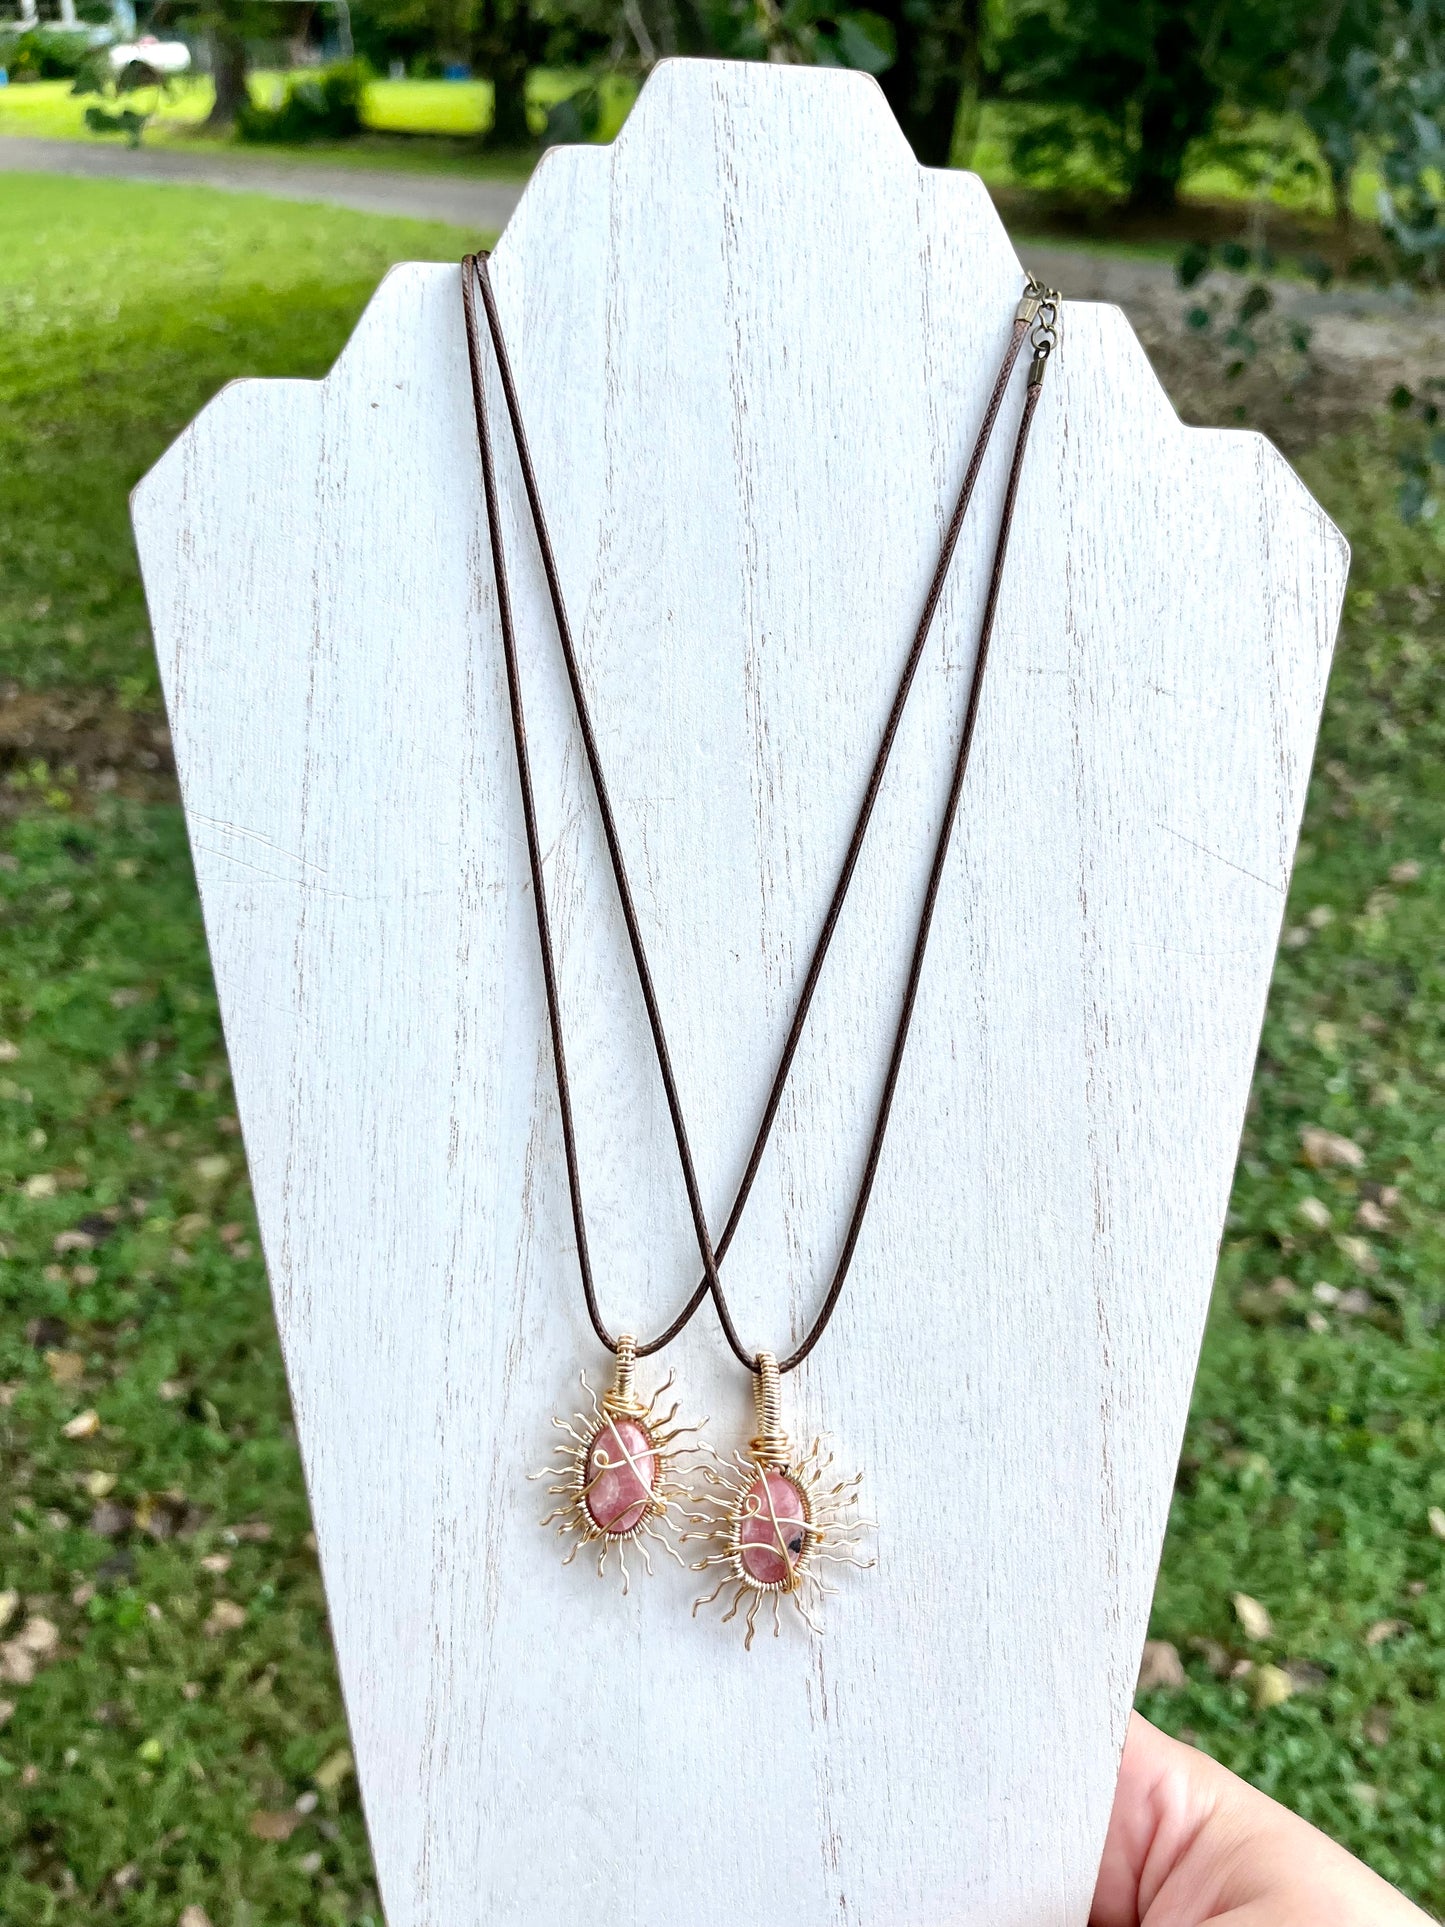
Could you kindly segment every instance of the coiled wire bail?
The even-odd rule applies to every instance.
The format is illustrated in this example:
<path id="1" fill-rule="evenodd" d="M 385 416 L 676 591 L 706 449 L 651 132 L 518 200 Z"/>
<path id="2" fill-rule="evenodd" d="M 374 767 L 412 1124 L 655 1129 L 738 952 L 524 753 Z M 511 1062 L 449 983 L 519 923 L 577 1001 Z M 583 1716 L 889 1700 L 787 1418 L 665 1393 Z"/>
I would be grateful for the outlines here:
<path id="1" fill-rule="evenodd" d="M 602 1405 L 607 1414 L 617 1416 L 640 1417 L 646 1408 L 635 1392 L 633 1380 L 637 1354 L 635 1337 L 623 1333 L 617 1341 L 613 1386 L 603 1395 Z"/>
<path id="2" fill-rule="evenodd" d="M 781 1402 L 780 1379 L 776 1357 L 771 1351 L 757 1354 L 757 1374 L 755 1384 L 756 1411 L 758 1430 L 750 1442 L 750 1454 L 755 1462 L 765 1467 L 786 1468 L 792 1455 L 791 1442 L 782 1428 L 780 1416 Z"/>

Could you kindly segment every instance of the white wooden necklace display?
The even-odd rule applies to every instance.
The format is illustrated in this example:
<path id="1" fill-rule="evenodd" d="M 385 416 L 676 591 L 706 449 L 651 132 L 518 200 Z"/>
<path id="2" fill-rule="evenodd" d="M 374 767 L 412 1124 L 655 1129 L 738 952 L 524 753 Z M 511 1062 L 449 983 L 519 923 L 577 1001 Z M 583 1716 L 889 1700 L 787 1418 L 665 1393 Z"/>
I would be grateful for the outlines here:
<path id="1" fill-rule="evenodd" d="M 1034 432 L 972 763 L 878 1186 L 847 1290 L 824 1343 L 788 1385 L 794 1436 L 826 1426 L 867 1474 L 880 1566 L 829 1603 L 826 1640 L 759 1638 L 689 1616 L 698 1581 L 665 1566 L 628 1596 L 559 1560 L 528 1482 L 579 1364 L 606 1378 L 577 1287 L 454 266 L 393 270 L 325 382 L 238 382 L 216 399 L 136 490 L 135 524 L 379 1880 L 390 1927 L 678 1921 L 693 1927 L 1083 1927 L 1113 1791 L 1346 573 L 1345 545 L 1280 457 L 1257 436 L 1181 428 L 1118 312 L 1071 305 Z M 713 1228 L 730 1202 L 1021 286 L 1020 266 L 978 181 L 917 168 L 874 83 L 840 72 L 673 61 L 656 70 L 614 146 L 551 151 L 496 250 L 492 269 Z M 724 1275 L 742 1332 L 781 1352 L 826 1284 L 863 1153 L 951 760 L 1011 437 L 996 435 L 766 1164 Z M 578 746 L 512 447 L 497 450 L 594 1259 L 613 1329 L 663 1325 L 697 1277 L 675 1153 Z M 724 1452 L 751 1431 L 751 1391 L 704 1310 L 666 1358 L 638 1369 L 644 1393 L 670 1365 Z"/>

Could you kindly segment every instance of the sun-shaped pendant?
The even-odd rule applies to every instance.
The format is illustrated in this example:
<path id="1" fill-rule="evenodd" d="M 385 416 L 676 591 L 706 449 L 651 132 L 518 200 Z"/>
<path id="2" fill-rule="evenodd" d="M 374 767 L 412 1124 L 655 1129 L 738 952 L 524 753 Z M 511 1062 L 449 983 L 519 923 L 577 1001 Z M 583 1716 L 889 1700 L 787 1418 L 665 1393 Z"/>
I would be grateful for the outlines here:
<path id="1" fill-rule="evenodd" d="M 701 1425 L 676 1425 L 677 1403 L 660 1415 L 656 1409 L 674 1381 L 671 1374 L 646 1403 L 637 1396 L 633 1384 L 636 1342 L 625 1335 L 618 1340 L 614 1384 L 599 1400 L 583 1373 L 580 1380 L 592 1411 L 552 1421 L 571 1443 L 557 1443 L 560 1460 L 529 1476 L 554 1480 L 546 1490 L 563 1501 L 540 1522 L 576 1540 L 563 1563 L 570 1564 L 583 1547 L 597 1546 L 599 1576 L 604 1574 L 609 1552 L 616 1547 L 625 1595 L 631 1583 L 625 1553 L 634 1546 L 650 1576 L 652 1568 L 648 1542 L 656 1543 L 681 1566 L 685 1563 L 665 1533 L 679 1531 L 684 1488 L 678 1483 L 677 1460 L 703 1448 L 680 1442 L 701 1430 Z"/>
<path id="2" fill-rule="evenodd" d="M 873 1529 L 873 1522 L 856 1516 L 861 1475 L 829 1484 L 834 1456 L 819 1440 L 797 1459 L 779 1421 L 779 1375 L 773 1354 L 760 1353 L 756 1391 L 758 1430 L 748 1452 L 703 1468 L 701 1476 L 710 1490 L 698 1495 L 704 1510 L 689 1516 L 698 1529 L 682 1538 L 709 1541 L 714 1548 L 692 1570 L 722 1569 L 715 1591 L 695 1601 L 693 1613 L 717 1600 L 731 1586 L 734 1590 L 723 1623 L 735 1618 L 747 1600 L 745 1649 L 751 1649 L 760 1607 L 771 1600 L 774 1636 L 779 1635 L 781 1601 L 789 1600 L 811 1633 L 822 1632 L 811 1610 L 819 1598 L 838 1592 L 817 1569 L 829 1563 L 871 1568 L 877 1561 L 860 1556 L 859 1535 Z"/>

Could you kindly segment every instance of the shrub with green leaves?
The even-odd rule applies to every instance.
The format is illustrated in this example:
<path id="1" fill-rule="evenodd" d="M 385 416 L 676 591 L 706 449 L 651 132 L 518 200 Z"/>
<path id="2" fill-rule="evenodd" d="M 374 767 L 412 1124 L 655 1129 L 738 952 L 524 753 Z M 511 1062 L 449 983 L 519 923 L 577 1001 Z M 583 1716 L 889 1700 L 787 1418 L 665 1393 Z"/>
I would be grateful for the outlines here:
<path id="1" fill-rule="evenodd" d="M 280 104 L 274 107 L 261 106 L 252 101 L 244 102 L 238 111 L 237 126 L 241 139 L 259 143 L 303 143 L 315 140 L 345 140 L 357 137 L 362 132 L 362 105 L 369 74 L 363 62 L 341 63 L 313 74 L 288 77 Z"/>

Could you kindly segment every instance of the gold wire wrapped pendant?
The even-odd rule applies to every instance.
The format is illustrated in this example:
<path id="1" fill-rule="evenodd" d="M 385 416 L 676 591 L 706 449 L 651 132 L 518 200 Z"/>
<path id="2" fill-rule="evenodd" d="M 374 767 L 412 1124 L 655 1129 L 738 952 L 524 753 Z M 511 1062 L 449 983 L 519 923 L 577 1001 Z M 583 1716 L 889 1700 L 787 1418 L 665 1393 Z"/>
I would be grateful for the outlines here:
<path id="1" fill-rule="evenodd" d="M 745 1649 L 751 1650 L 760 1607 L 771 1600 L 774 1637 L 780 1633 L 780 1603 L 789 1600 L 811 1633 L 822 1633 L 811 1609 L 820 1598 L 838 1592 L 817 1570 L 828 1562 L 870 1569 L 877 1560 L 861 1557 L 857 1537 L 875 1526 L 855 1513 L 863 1475 L 828 1484 L 834 1456 L 819 1440 L 798 1459 L 779 1422 L 780 1379 L 773 1354 L 761 1353 L 756 1388 L 758 1434 L 750 1442 L 749 1453 L 702 1468 L 702 1479 L 711 1490 L 699 1494 L 698 1503 L 709 1509 L 690 1515 L 690 1523 L 701 1530 L 683 1534 L 683 1541 L 707 1540 L 715 1549 L 692 1566 L 696 1572 L 723 1569 L 715 1591 L 695 1601 L 692 1614 L 717 1600 L 731 1585 L 735 1589 L 723 1622 L 734 1619 L 747 1599 Z"/>
<path id="2" fill-rule="evenodd" d="M 678 1481 L 677 1460 L 703 1448 L 680 1442 L 703 1425 L 675 1425 L 678 1403 L 660 1416 L 656 1407 L 674 1383 L 671 1374 L 646 1403 L 634 1391 L 635 1340 L 625 1335 L 618 1340 L 613 1386 L 598 1399 L 584 1374 L 579 1379 L 593 1409 L 552 1423 L 571 1442 L 556 1445 L 560 1460 L 529 1476 L 534 1480 L 551 1479 L 547 1492 L 563 1501 L 540 1522 L 576 1539 L 563 1564 L 569 1566 L 584 1546 L 598 1546 L 598 1575 L 604 1575 L 609 1552 L 616 1547 L 625 1595 L 631 1587 L 626 1552 L 635 1546 L 649 1575 L 653 1570 L 647 1541 L 656 1543 L 681 1566 L 686 1564 L 665 1533 L 678 1531 L 683 1519 L 677 1509 L 686 1492 Z"/>

